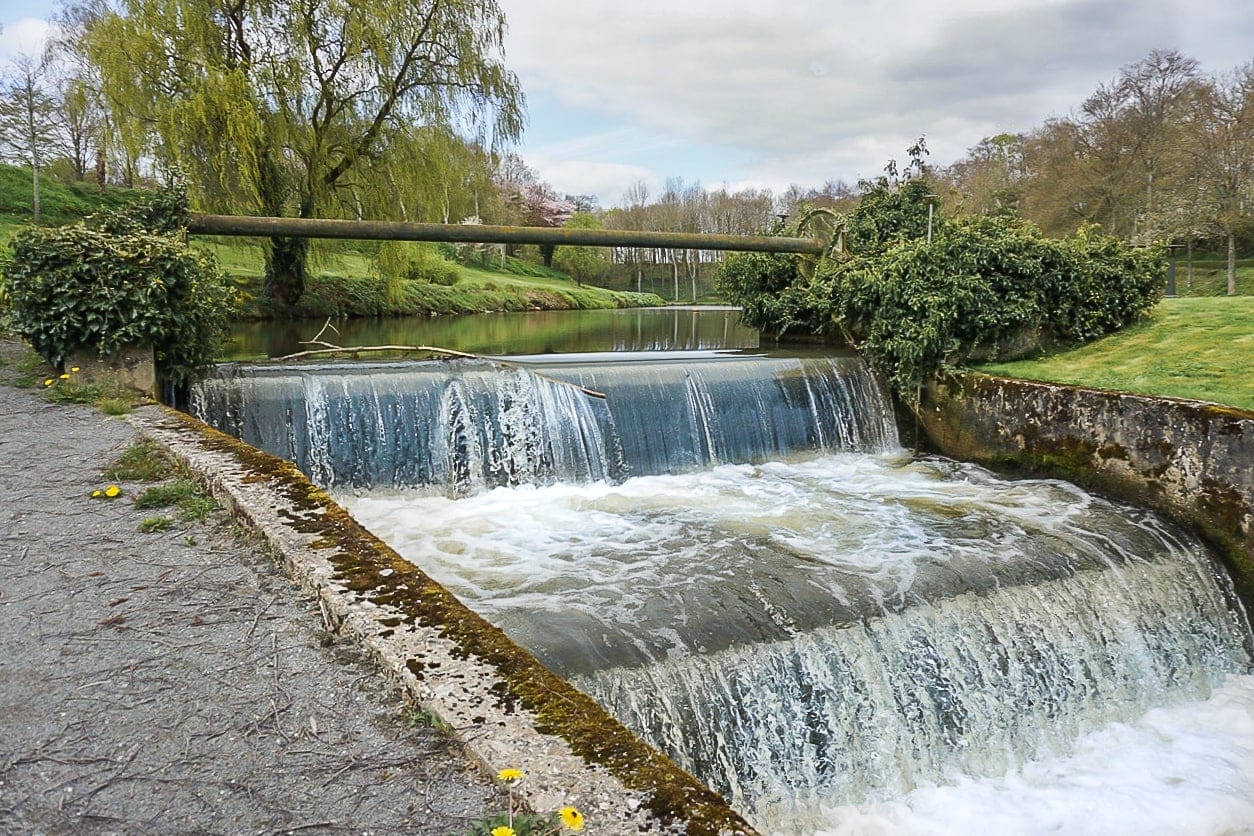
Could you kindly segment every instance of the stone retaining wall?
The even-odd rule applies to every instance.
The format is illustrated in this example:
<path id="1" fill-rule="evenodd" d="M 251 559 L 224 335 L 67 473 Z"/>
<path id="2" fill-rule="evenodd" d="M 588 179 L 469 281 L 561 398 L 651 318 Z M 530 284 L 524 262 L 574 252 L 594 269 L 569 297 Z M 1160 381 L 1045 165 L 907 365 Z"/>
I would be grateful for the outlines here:
<path id="1" fill-rule="evenodd" d="M 925 391 L 918 415 L 920 427 L 937 450 L 947 456 L 1033 474 L 1064 478 L 1115 499 L 1156 509 L 1200 534 L 1223 553 L 1246 607 L 1254 606 L 1254 413 L 1208 403 L 1138 395 L 966 373 L 934 384 Z"/>
<path id="2" fill-rule="evenodd" d="M 132 416 L 142 431 L 172 452 L 208 483 L 217 499 L 260 535 L 301 586 L 319 601 L 329 628 L 352 638 L 426 710 L 437 716 L 492 773 L 507 767 L 521 769 L 527 776 L 512 792 L 535 811 L 547 813 L 569 804 L 584 812 L 588 832 L 604 836 L 686 833 L 690 836 L 753 836 L 755 832 L 724 800 L 615 720 L 598 704 L 543 667 L 531 654 L 517 645 L 365 529 L 288 462 L 266 454 L 174 410 L 148 407 Z"/>

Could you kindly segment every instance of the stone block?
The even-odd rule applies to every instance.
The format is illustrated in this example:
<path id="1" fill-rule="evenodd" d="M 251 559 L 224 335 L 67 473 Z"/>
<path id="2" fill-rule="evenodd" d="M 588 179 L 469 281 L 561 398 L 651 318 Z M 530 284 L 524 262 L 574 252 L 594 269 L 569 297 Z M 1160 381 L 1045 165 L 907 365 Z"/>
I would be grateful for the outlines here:
<path id="1" fill-rule="evenodd" d="M 67 367 L 78 367 L 77 382 L 88 384 L 100 383 L 114 385 L 134 390 L 150 398 L 156 398 L 157 384 L 153 349 L 149 346 L 132 346 L 123 347 L 113 354 L 103 358 L 91 351 L 76 352 L 67 363 Z"/>

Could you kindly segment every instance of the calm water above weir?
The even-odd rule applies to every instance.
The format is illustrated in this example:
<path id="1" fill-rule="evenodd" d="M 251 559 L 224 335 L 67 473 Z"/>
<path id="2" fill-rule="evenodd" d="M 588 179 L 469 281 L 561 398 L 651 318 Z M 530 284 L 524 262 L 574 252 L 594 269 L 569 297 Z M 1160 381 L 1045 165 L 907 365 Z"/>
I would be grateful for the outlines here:
<path id="1" fill-rule="evenodd" d="M 194 393 L 193 410 L 215 425 L 296 462 L 386 541 L 728 798 L 766 833 L 1240 833 L 1254 818 L 1254 682 L 1249 624 L 1206 548 L 1151 514 L 1107 503 L 1061 481 L 1003 479 L 972 465 L 912 456 L 900 447 L 886 396 L 858 358 L 696 351 L 522 358 L 522 369 L 474 361 L 233 368 Z M 597 399 L 561 381 L 604 392 Z"/>
<path id="2" fill-rule="evenodd" d="M 739 310 L 714 307 L 570 311 L 542 311 L 452 316 L 348 319 L 332 321 L 337 333 L 329 331 L 321 339 L 340 346 L 427 345 L 478 354 L 503 355 L 617 351 L 753 349 L 759 346 L 758 332 L 739 323 Z M 223 360 L 253 360 L 286 355 L 311 347 L 300 343 L 313 338 L 322 326 L 322 321 L 305 320 L 237 323 L 232 330 L 231 341 L 223 355 Z"/>

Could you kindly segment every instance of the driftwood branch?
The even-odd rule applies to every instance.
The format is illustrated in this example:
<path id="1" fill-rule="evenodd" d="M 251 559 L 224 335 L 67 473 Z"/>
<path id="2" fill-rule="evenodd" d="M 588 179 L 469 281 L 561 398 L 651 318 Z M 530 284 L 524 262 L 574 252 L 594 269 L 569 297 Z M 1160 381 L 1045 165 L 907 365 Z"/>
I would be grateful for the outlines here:
<path id="1" fill-rule="evenodd" d="M 570 387 L 588 396 L 604 400 L 606 397 L 605 393 L 594 390 L 538 372 L 523 364 L 491 357 L 434 346 L 420 345 L 416 346 L 400 345 L 357 346 L 343 347 L 321 340 L 322 336 L 328 328 L 335 330 L 328 320 L 313 339 L 300 341 L 301 345 L 314 345 L 320 347 L 301 351 L 275 358 L 271 362 L 284 362 L 318 356 L 339 355 L 348 355 L 354 357 L 361 353 L 382 352 L 424 353 L 460 359 L 478 360 L 511 370 L 526 369 L 539 378 L 552 383 Z"/>

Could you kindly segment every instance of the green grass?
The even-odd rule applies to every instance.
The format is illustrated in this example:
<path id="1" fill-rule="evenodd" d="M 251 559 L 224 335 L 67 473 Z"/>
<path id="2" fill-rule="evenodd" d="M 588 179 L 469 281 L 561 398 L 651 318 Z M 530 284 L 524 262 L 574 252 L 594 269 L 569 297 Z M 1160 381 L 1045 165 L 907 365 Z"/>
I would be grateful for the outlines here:
<path id="1" fill-rule="evenodd" d="M 475 313 L 490 311 L 521 311 L 533 309 L 610 309 L 664 304 L 654 295 L 611 290 L 588 285 L 580 287 L 565 274 L 511 257 L 503 268 L 494 269 L 456 264 L 456 281 L 449 285 L 417 281 L 403 281 L 398 298 L 389 298 L 386 283 L 373 275 L 373 262 L 366 247 L 358 248 L 331 248 L 316 250 L 306 288 L 296 312 L 299 317 L 386 316 Z M 208 239 L 202 244 L 215 255 L 235 286 L 241 303 L 242 319 L 268 318 L 272 313 L 263 300 L 264 261 L 261 246 L 247 242 Z"/>
<path id="2" fill-rule="evenodd" d="M 162 447 L 155 442 L 144 439 L 133 444 L 102 470 L 102 474 L 107 480 L 123 482 L 158 482 L 170 476 L 176 471 L 176 463 Z"/>
<path id="3" fill-rule="evenodd" d="M 0 245 L 7 249 L 8 242 L 17 231 L 28 223 L 28 220 L 6 215 L 0 214 Z"/>
<path id="4" fill-rule="evenodd" d="M 143 439 L 130 446 L 101 471 L 104 478 L 116 482 L 140 482 L 155 483 L 146 488 L 134 502 L 137 509 L 152 509 L 177 508 L 179 520 L 187 523 L 204 521 L 218 506 L 206 487 L 191 476 L 186 467 L 175 460 L 159 445 L 151 440 Z M 170 517 L 159 516 L 146 519 L 140 526 L 141 531 L 151 532 L 167 530 L 175 523 Z"/>
<path id="5" fill-rule="evenodd" d="M 14 364 L 17 374 L 12 383 L 19 388 L 39 389 L 50 403 L 71 403 L 92 405 L 106 414 L 116 416 L 129 413 L 134 407 L 144 402 L 145 398 L 137 392 L 115 383 L 81 383 L 75 378 L 76 369 L 72 367 L 62 376 L 46 364 L 41 357 L 32 350 L 27 350 Z"/>
<path id="6" fill-rule="evenodd" d="M 1164 299 L 1153 312 L 1150 319 L 1087 345 L 1031 360 L 982 365 L 980 371 L 1021 378 L 1215 402 L 1254 411 L 1254 296 L 1233 297 Z"/>
<path id="7" fill-rule="evenodd" d="M 213 498 L 200 483 L 190 478 L 179 478 L 169 483 L 151 486 L 135 501 L 135 507 L 141 509 L 177 507 L 182 520 L 202 522 L 217 506 Z"/>
<path id="8" fill-rule="evenodd" d="M 1183 258 L 1177 258 L 1176 290 L 1179 296 L 1188 297 L 1225 296 L 1227 292 L 1227 284 L 1226 259 L 1207 258 L 1203 259 L 1194 259 L 1191 281 Z M 1254 296 L 1254 259 L 1237 259 L 1236 264 L 1236 295 Z"/>
<path id="9" fill-rule="evenodd" d="M 51 225 L 71 223 L 103 208 L 117 208 L 138 194 L 137 190 L 108 186 L 101 194 L 94 182 L 62 183 L 44 174 L 40 179 L 41 223 Z M 31 219 L 33 206 L 33 194 L 31 169 L 0 164 L 0 234 L 6 242 L 13 231 Z"/>

